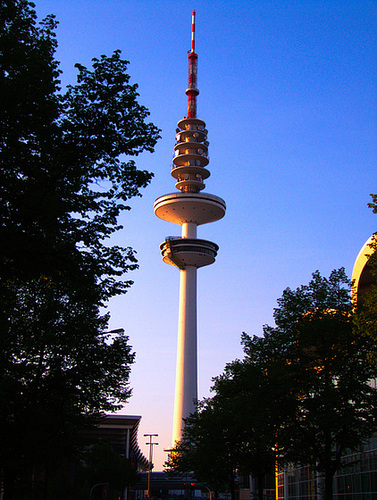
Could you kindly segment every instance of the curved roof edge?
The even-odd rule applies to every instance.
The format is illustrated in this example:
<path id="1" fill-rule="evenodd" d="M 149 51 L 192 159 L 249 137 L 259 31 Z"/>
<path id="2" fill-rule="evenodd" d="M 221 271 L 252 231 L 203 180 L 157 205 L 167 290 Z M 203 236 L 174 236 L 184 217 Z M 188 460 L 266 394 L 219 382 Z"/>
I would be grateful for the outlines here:
<path id="1" fill-rule="evenodd" d="M 138 471 L 147 471 L 149 466 L 149 461 L 143 454 L 138 445 L 138 429 L 142 417 L 138 416 L 119 414 L 105 414 L 101 420 L 97 428 L 101 431 L 105 431 L 112 435 L 116 434 L 125 447 L 126 455 L 131 461 L 134 467 L 136 467 Z M 127 442 L 127 428 L 129 431 L 129 442 Z"/>
<path id="2" fill-rule="evenodd" d="M 370 278 L 371 274 L 369 266 L 367 265 L 369 258 L 374 251 L 370 248 L 370 244 L 377 238 L 376 234 L 373 234 L 365 243 L 359 252 L 357 256 L 353 267 L 352 276 L 352 297 L 355 301 L 358 294 L 363 293 L 363 288 L 367 286 L 370 282 Z"/>

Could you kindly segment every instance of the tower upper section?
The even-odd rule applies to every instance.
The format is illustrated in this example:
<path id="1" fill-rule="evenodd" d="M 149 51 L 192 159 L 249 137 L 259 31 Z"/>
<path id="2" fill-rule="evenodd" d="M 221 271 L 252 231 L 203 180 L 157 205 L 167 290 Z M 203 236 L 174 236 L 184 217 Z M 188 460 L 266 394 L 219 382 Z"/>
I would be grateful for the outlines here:
<path id="1" fill-rule="evenodd" d="M 187 116 L 178 122 L 178 127 L 176 131 L 176 143 L 174 149 L 174 154 L 173 165 L 171 174 L 176 180 L 176 188 L 182 192 L 189 193 L 197 193 L 205 188 L 204 180 L 210 176 L 210 172 L 205 167 L 209 164 L 207 133 L 205 122 L 196 116 L 197 110 L 197 105 L 196 98 L 199 93 L 197 86 L 197 63 L 198 57 L 195 51 L 195 11 L 192 12 L 192 29 L 191 50 L 188 55 L 188 86 L 186 93 L 188 97 L 187 112 Z"/>
<path id="2" fill-rule="evenodd" d="M 210 171 L 205 167 L 209 164 L 208 149 L 207 132 L 204 121 L 197 118 L 184 118 L 178 122 L 178 126 L 176 136 L 176 143 L 174 147 L 174 153 L 173 164 L 171 174 L 176 180 L 175 187 L 182 192 L 189 193 L 197 193 L 205 188 L 204 180 L 210 176 Z"/>
<path id="3" fill-rule="evenodd" d="M 162 196 L 155 201 L 154 208 L 155 214 L 160 218 L 183 226 L 187 223 L 195 224 L 196 226 L 219 220 L 225 215 L 225 202 L 217 196 L 201 192 L 205 187 L 204 181 L 210 176 L 209 165 L 207 131 L 205 122 L 197 117 L 197 103 L 196 99 L 199 93 L 197 86 L 197 65 L 198 57 L 195 51 L 195 10 L 192 14 L 192 27 L 191 50 L 188 55 L 188 87 L 185 91 L 188 99 L 186 116 L 178 122 L 176 132 L 176 142 L 174 146 L 174 154 L 171 174 L 175 181 L 175 187 L 179 191 Z"/>

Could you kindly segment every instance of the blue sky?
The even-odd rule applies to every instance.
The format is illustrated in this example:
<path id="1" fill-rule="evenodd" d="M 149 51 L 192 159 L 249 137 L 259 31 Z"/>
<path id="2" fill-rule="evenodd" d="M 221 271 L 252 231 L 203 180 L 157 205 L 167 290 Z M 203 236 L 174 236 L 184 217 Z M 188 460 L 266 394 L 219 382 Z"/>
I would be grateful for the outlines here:
<path id="1" fill-rule="evenodd" d="M 179 272 L 161 261 L 159 245 L 167 235 L 180 235 L 180 228 L 155 218 L 152 202 L 158 197 L 175 190 L 170 172 L 176 124 L 186 113 L 187 53 L 190 47 L 192 9 L 196 9 L 196 49 L 199 56 L 198 85 L 198 116 L 206 121 L 209 132 L 211 177 L 207 181 L 206 191 L 221 197 L 227 202 L 227 214 L 221 221 L 198 228 L 198 236 L 216 242 L 220 248 L 216 263 L 198 272 L 199 396 L 208 396 L 212 377 L 221 373 L 226 363 L 242 355 L 240 333 L 261 334 L 263 324 L 272 324 L 272 314 L 276 301 L 286 287 L 294 288 L 308 282 L 314 270 L 327 276 L 332 269 L 344 266 L 350 277 L 355 258 L 363 244 L 376 229 L 376 217 L 367 206 L 372 192 L 376 193 L 377 127 L 377 2 L 365 0 L 284 0 L 235 1 L 205 0 L 187 2 L 143 0 L 35 0 L 39 18 L 53 12 L 59 21 L 57 58 L 61 63 L 63 85 L 75 82 L 75 62 L 90 65 L 91 58 L 121 49 L 123 57 L 130 61 L 129 72 L 133 81 L 139 84 L 140 100 L 151 112 L 150 119 L 163 130 L 154 154 L 144 154 L 137 158 L 138 167 L 154 172 L 155 176 L 142 198 L 131 201 L 132 210 L 121 217 L 124 228 L 114 242 L 135 247 L 141 268 L 130 276 L 135 282 L 129 293 L 110 302 L 111 328 L 124 328 L 137 355 L 131 378 L 133 396 L 123 413 L 142 416 L 138 443 L 147 456 L 143 433 L 158 433 L 159 446 L 155 447 L 156 469 L 160 470 L 166 455 L 162 450 L 171 446 L 178 307 Z"/>

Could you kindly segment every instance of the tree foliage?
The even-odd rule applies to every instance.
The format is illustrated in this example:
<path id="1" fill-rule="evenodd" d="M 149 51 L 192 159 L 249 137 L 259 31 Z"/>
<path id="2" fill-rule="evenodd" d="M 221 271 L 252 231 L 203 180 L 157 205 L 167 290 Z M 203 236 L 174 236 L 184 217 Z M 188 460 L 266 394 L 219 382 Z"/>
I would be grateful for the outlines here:
<path id="1" fill-rule="evenodd" d="M 255 497 L 262 499 L 267 477 L 273 473 L 276 461 L 276 427 L 278 419 L 274 397 L 275 391 L 266 370 L 257 363 L 236 360 L 227 365 L 223 374 L 215 378 L 213 388 L 217 405 L 226 414 L 229 427 L 229 440 L 232 444 L 233 467 L 239 474 L 247 476 L 252 475 L 255 480 L 256 488 Z"/>
<path id="2" fill-rule="evenodd" d="M 158 128 L 147 122 L 148 110 L 138 102 L 137 84 L 131 84 L 127 69 L 128 62 L 122 59 L 119 51 L 93 59 L 92 69 L 77 64 L 77 82 L 61 93 L 59 64 L 55 59 L 57 22 L 52 14 L 38 24 L 34 4 L 26 0 L 4 0 L 0 6 L 0 92 L 2 96 L 0 119 L 0 471 L 5 483 L 5 498 L 11 498 L 14 479 L 31 471 L 33 467 L 47 463 L 51 457 L 65 457 L 75 449 L 78 431 L 103 411 L 114 411 L 130 397 L 129 375 L 134 356 L 125 334 L 105 334 L 109 317 L 101 311 L 111 297 L 126 291 L 133 281 L 124 279 L 124 274 L 138 267 L 135 252 L 130 248 L 111 245 L 110 236 L 121 229 L 117 216 L 129 209 L 128 200 L 141 194 L 152 178 L 152 173 L 137 168 L 134 157 L 145 151 L 151 152 L 159 136 Z"/>
<path id="3" fill-rule="evenodd" d="M 109 498 L 119 498 L 123 493 L 127 486 L 134 485 L 137 479 L 137 472 L 132 467 L 129 459 L 116 453 L 112 448 L 110 444 L 104 441 L 98 441 L 87 448 L 81 457 L 81 466 L 78 472 L 78 481 L 88 485 L 90 490 L 95 485 L 99 483 L 107 484 L 109 489 Z M 89 497 L 86 494 L 85 498 Z"/>
<path id="4" fill-rule="evenodd" d="M 92 70 L 78 64 L 78 84 L 69 86 L 64 94 L 59 94 L 59 75 L 58 64 L 54 59 L 56 22 L 51 15 L 37 27 L 31 4 L 25 0 L 8 0 L 3 2 L 0 14 L 1 30 L 1 50 L 0 55 L 1 75 L 0 86 L 4 101 L 0 121 L 0 137 L 2 168 L 0 173 L 1 199 L 1 275 L 38 277 L 42 274 L 57 278 L 66 275 L 71 279 L 75 271 L 80 273 L 80 283 L 84 275 L 102 285 L 101 293 L 108 297 L 125 290 L 131 284 L 116 279 L 126 271 L 135 268 L 136 259 L 131 249 L 109 246 L 105 240 L 121 227 L 117 225 L 117 217 L 121 211 L 129 209 L 126 203 L 130 197 L 140 195 L 140 189 L 146 186 L 152 177 L 151 173 L 137 170 L 134 160 L 121 160 L 119 155 L 136 156 L 144 150 L 152 151 L 158 137 L 158 131 L 154 125 L 145 121 L 149 113 L 137 100 L 137 84 L 131 85 L 127 69 L 127 61 L 121 59 L 119 50 L 111 56 L 94 59 Z"/>
<path id="5" fill-rule="evenodd" d="M 329 278 L 322 277 L 318 272 L 314 273 L 310 283 L 295 290 L 286 289 L 274 314 L 276 328 L 268 332 L 271 337 L 277 335 L 281 343 L 283 356 L 279 361 L 279 371 L 289 383 L 286 388 L 289 412 L 284 418 L 284 424 L 279 429 L 277 436 L 285 461 L 303 465 L 311 465 L 325 476 L 325 499 L 330 500 L 332 496 L 332 483 L 334 475 L 342 466 L 342 457 L 347 450 L 355 451 L 375 431 L 377 402 L 375 390 L 369 382 L 376 374 L 374 367 L 367 361 L 371 344 L 354 331 L 352 320 L 352 307 L 350 297 L 350 284 L 343 269 L 332 271 Z M 245 352 L 249 352 L 250 341 L 246 341 Z"/>
<path id="6" fill-rule="evenodd" d="M 233 460 L 234 450 L 234 445 L 232 441 L 231 422 L 227 413 L 218 407 L 217 402 L 214 398 L 204 400 L 198 404 L 198 411 L 187 418 L 185 425 L 182 441 L 178 443 L 171 453 L 165 465 L 167 469 L 176 473 L 184 473 L 193 472 L 196 480 L 207 485 L 215 494 L 216 499 L 220 491 L 231 490 L 234 495 L 234 464 Z"/>
<path id="7" fill-rule="evenodd" d="M 209 442 L 201 449 L 201 427 L 204 414 L 211 409 L 213 423 L 217 418 L 216 435 L 226 447 L 222 453 L 214 454 L 213 459 L 220 469 L 224 454 L 230 459 L 230 466 L 242 473 L 252 474 L 257 480 L 259 498 L 263 498 L 264 481 L 276 463 L 283 464 L 309 465 L 323 475 L 325 484 L 324 499 L 332 500 L 332 483 L 334 475 L 342 466 L 342 456 L 349 450 L 354 451 L 375 432 L 377 412 L 377 391 L 370 382 L 377 374 L 376 369 L 367 359 L 372 343 L 353 329 L 350 283 L 343 269 L 334 270 L 327 279 L 315 271 L 310 282 L 294 290 L 286 288 L 274 311 L 275 327 L 265 325 L 263 337 L 242 335 L 245 357 L 228 364 L 223 374 L 214 379 L 214 395 L 187 421 L 183 439 L 177 448 L 178 459 L 173 463 L 185 468 L 189 465 L 196 474 L 198 464 L 190 458 L 197 453 L 205 468 L 204 450 L 212 448 Z M 210 426 L 205 436 L 217 447 Z"/>
<path id="8" fill-rule="evenodd" d="M 352 307 L 350 299 L 350 284 L 343 269 L 332 271 L 329 278 L 322 277 L 318 272 L 314 273 L 310 283 L 295 290 L 286 289 L 274 312 L 276 327 L 266 327 L 263 340 L 244 337 L 246 357 L 258 358 L 262 342 L 265 366 L 270 374 L 272 384 L 277 390 L 276 398 L 284 410 L 281 416 L 282 425 L 277 428 L 277 441 L 283 461 L 303 465 L 310 465 L 323 474 L 325 479 L 325 496 L 326 500 L 332 499 L 332 483 L 335 472 L 341 468 L 343 455 L 347 449 L 355 451 L 366 438 L 372 435 L 375 428 L 377 404 L 375 390 L 369 382 L 375 375 L 375 371 L 366 358 L 371 345 L 357 335 L 352 324 Z"/>

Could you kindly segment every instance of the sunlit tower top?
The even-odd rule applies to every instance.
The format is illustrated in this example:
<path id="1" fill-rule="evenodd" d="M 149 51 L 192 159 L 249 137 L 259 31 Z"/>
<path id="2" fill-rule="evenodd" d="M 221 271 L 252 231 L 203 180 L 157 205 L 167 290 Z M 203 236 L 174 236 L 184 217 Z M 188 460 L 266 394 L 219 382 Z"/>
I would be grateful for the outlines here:
<path id="1" fill-rule="evenodd" d="M 195 10 L 192 13 L 192 29 L 191 46 L 191 50 L 188 55 L 189 62 L 189 66 L 188 87 L 186 93 L 188 96 L 188 101 L 187 118 L 196 118 L 196 97 L 199 93 L 199 90 L 197 88 L 197 61 L 198 57 L 195 51 Z"/>
<path id="2" fill-rule="evenodd" d="M 211 176 L 207 167 L 209 162 L 206 123 L 197 117 L 197 104 L 196 99 L 199 92 L 197 88 L 197 63 L 198 57 L 195 51 L 195 11 L 192 13 L 192 26 L 191 49 L 188 55 L 188 87 L 186 91 L 188 98 L 187 116 L 178 122 L 171 175 L 176 181 L 175 186 L 178 191 L 160 197 L 155 201 L 154 208 L 155 213 L 159 218 L 182 226 L 182 237 L 168 237 L 160 246 L 161 252 L 164 262 L 180 268 L 180 291 L 178 337 L 177 367 L 173 435 L 173 444 L 181 439 L 184 418 L 194 411 L 197 398 L 197 345 L 196 274 L 198 268 L 212 264 L 216 258 L 218 247 L 215 243 L 197 238 L 197 226 L 219 220 L 225 215 L 225 202 L 217 196 L 201 192 L 205 187 L 204 180 Z"/>

